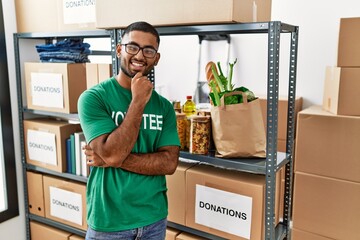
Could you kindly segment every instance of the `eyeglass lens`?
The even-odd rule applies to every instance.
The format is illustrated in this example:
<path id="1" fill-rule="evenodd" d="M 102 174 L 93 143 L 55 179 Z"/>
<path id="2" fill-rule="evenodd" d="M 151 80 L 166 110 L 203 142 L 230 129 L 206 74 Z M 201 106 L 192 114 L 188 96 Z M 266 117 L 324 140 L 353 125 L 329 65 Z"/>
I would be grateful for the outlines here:
<path id="1" fill-rule="evenodd" d="M 135 55 L 141 50 L 142 50 L 143 55 L 146 57 L 153 58 L 155 55 L 157 51 L 155 49 L 148 47 L 146 47 L 142 48 L 136 45 L 132 44 L 125 44 L 124 43 L 126 52 L 130 54 Z"/>

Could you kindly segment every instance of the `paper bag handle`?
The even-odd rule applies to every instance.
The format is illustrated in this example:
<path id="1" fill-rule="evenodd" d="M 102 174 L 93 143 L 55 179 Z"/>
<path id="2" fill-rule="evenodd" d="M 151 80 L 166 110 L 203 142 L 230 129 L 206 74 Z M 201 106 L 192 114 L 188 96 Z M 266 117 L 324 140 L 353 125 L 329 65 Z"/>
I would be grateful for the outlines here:
<path id="1" fill-rule="evenodd" d="M 220 104 L 219 108 L 220 106 L 223 110 L 225 107 L 225 97 L 229 96 L 238 95 L 242 95 L 243 99 L 243 104 L 247 104 L 248 103 L 247 96 L 245 93 L 246 92 L 240 91 L 233 91 L 231 92 L 227 92 L 221 97 L 220 102 Z"/>

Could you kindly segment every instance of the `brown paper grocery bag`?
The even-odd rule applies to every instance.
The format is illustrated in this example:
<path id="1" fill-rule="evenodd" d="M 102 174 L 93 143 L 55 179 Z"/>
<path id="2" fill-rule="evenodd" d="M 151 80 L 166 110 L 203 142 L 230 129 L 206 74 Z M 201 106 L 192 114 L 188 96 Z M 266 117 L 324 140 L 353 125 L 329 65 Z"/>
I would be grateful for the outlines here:
<path id="1" fill-rule="evenodd" d="M 245 93 L 237 91 L 227 93 L 222 97 L 220 106 L 212 106 L 211 109 L 212 129 L 213 139 L 215 144 L 217 157 L 231 158 L 252 157 L 266 157 L 266 136 L 264 124 L 262 117 L 261 107 L 259 98 L 250 102 L 247 102 L 247 98 Z M 223 100 L 226 96 L 242 94 L 244 103 L 225 105 Z"/>

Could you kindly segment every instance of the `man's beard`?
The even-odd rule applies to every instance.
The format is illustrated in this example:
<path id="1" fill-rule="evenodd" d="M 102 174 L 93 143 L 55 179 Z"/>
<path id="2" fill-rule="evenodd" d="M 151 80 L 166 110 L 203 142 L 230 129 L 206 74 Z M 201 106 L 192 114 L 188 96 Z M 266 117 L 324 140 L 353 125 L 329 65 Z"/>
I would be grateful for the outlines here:
<path id="1" fill-rule="evenodd" d="M 124 68 L 122 64 L 120 67 L 122 72 L 127 76 L 130 78 L 132 78 L 136 75 L 134 74 L 130 74 L 125 67 Z"/>
<path id="2" fill-rule="evenodd" d="M 136 74 L 137 73 L 132 74 L 121 64 L 120 68 L 123 73 L 130 78 L 133 78 Z M 150 70 L 145 72 L 144 71 L 143 76 L 147 76 L 150 72 L 152 70 Z"/>

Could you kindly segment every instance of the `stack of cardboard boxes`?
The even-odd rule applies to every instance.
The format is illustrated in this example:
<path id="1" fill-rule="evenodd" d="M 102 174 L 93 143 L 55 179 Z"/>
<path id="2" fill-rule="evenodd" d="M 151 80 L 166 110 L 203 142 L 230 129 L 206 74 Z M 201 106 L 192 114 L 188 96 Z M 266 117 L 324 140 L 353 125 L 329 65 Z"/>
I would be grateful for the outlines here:
<path id="1" fill-rule="evenodd" d="M 59 240 L 84 240 L 85 238 L 70 233 L 56 228 L 52 227 L 33 221 L 31 221 L 30 224 L 31 240 L 42 240 L 46 239 Z"/>
<path id="2" fill-rule="evenodd" d="M 259 240 L 264 239 L 265 227 L 264 223 L 265 215 L 265 176 L 226 169 L 188 161 L 184 159 L 179 163 L 176 173 L 167 177 L 169 208 L 168 220 L 174 223 L 227 239 L 246 239 Z M 277 224 L 280 220 L 279 214 L 282 197 L 280 197 L 280 178 L 282 170 L 277 173 L 276 179 L 275 218 Z M 178 236 L 174 232 L 169 230 L 169 234 L 176 237 L 167 239 L 203 239 L 203 238 L 196 236 L 189 237 L 184 233 Z"/>
<path id="3" fill-rule="evenodd" d="M 26 62 L 24 66 L 25 71 L 26 103 L 28 109 L 49 112 L 70 114 L 77 113 L 77 102 L 80 94 L 88 88 L 111 76 L 111 65 L 93 63 L 83 64 Z M 86 216 L 85 192 L 86 184 L 36 172 L 27 171 L 28 207 L 31 214 L 57 221 L 84 231 L 87 229 Z M 67 163 L 67 157 L 66 140 L 74 133 L 81 132 L 80 124 L 53 118 L 44 117 L 24 120 L 24 139 L 26 163 L 60 173 L 66 173 Z M 83 239 L 61 230 L 32 221 L 30 225 L 31 239 L 64 239 L 68 240 Z"/>
<path id="4" fill-rule="evenodd" d="M 329 240 L 334 239 L 353 240 L 360 239 L 360 140 L 360 98 L 358 92 L 360 88 L 360 18 L 341 19 L 339 39 L 338 58 L 338 67 L 328 67 L 324 90 L 324 97 L 323 106 L 313 106 L 300 112 L 298 116 L 296 149 L 295 154 L 295 168 L 292 240 Z"/>

